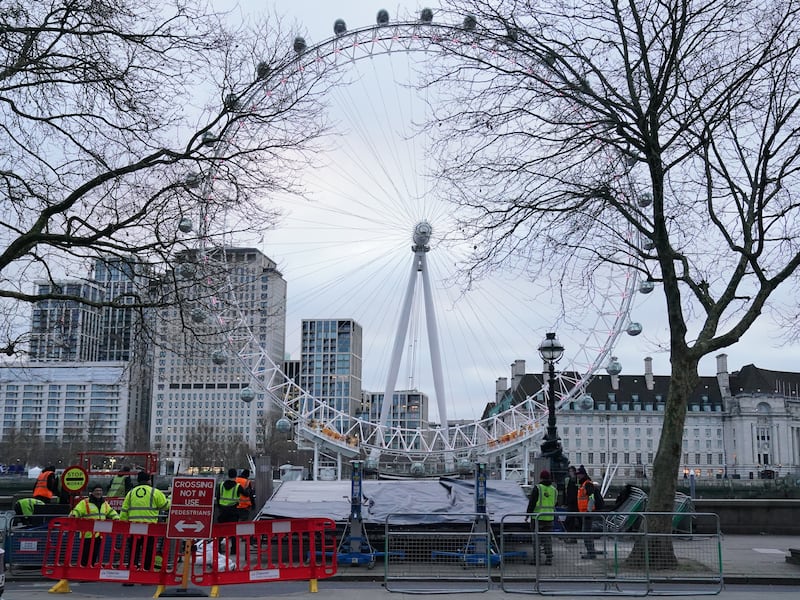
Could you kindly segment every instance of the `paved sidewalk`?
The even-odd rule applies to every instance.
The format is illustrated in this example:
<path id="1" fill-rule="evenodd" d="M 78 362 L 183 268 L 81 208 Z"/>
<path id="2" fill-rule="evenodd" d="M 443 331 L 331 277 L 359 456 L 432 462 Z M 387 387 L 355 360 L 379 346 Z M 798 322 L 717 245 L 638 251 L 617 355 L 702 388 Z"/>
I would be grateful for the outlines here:
<path id="1" fill-rule="evenodd" d="M 785 562 L 789 548 L 800 548 L 800 536 L 739 536 L 730 535 L 722 537 L 722 556 L 725 587 L 720 597 L 732 600 L 745 600 L 767 596 L 772 600 L 794 600 L 800 596 L 800 566 Z M 317 593 L 311 593 L 307 582 L 266 583 L 220 587 L 219 596 L 228 600 L 246 600 L 268 597 L 292 600 L 380 600 L 419 599 L 419 594 L 387 592 L 383 586 L 383 572 L 379 565 L 374 570 L 360 569 L 342 569 L 342 576 L 329 580 L 319 580 Z M 95 600 L 99 598 L 150 598 L 156 589 L 150 585 L 122 588 L 119 584 L 74 582 L 70 586 L 72 591 L 64 600 Z M 52 600 L 58 596 L 47 592 L 55 582 L 50 580 L 17 578 L 7 582 L 3 600 Z M 435 594 L 437 600 L 464 600 L 468 596 L 490 600 L 521 597 L 503 591 L 496 580 L 489 591 L 471 594 L 453 593 Z M 585 600 L 586 594 L 559 596 L 565 600 Z M 707 595 L 680 595 L 685 599 L 692 600 L 709 597 Z M 183 597 L 192 597 L 191 593 L 178 593 Z M 208 589 L 196 590 L 207 594 Z"/>

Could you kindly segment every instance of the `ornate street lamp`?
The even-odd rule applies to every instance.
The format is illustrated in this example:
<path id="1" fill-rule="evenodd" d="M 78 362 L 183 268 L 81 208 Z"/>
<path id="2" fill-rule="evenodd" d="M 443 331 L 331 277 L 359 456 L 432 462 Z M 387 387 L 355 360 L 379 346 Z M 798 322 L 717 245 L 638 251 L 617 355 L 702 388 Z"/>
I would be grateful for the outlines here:
<path id="1" fill-rule="evenodd" d="M 564 347 L 556 337 L 555 333 L 549 332 L 539 346 L 538 351 L 543 361 L 547 364 L 549 380 L 547 401 L 548 413 L 548 427 L 541 448 L 541 457 L 550 459 L 550 472 L 554 483 L 561 489 L 563 485 L 569 463 L 569 459 L 564 455 L 556 427 L 555 384 L 555 365 L 562 357 L 564 353 Z"/>

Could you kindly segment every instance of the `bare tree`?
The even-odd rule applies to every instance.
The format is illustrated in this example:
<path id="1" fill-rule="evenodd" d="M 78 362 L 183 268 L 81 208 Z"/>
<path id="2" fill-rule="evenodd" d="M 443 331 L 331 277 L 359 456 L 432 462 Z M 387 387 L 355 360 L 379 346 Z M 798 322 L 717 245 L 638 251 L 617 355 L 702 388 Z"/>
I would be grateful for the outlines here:
<path id="1" fill-rule="evenodd" d="M 141 311 L 140 326 L 147 323 L 146 308 L 183 300 L 178 291 L 192 285 L 172 269 L 183 251 L 223 246 L 223 237 L 270 228 L 277 215 L 263 199 L 271 194 L 295 191 L 296 169 L 305 162 L 321 129 L 315 78 L 300 76 L 290 68 L 298 56 L 275 22 L 246 29 L 231 27 L 203 3 L 144 0 L 51 0 L 28 2 L 10 1 L 0 9 L 0 229 L 0 302 L 0 351 L 15 356 L 27 340 L 26 314 L 11 304 L 53 300 L 97 307 L 121 307 Z M 106 296 L 88 293 L 69 293 L 59 283 L 66 278 L 84 279 L 98 257 L 109 263 L 131 262 L 142 285 Z"/>
<path id="2" fill-rule="evenodd" d="M 800 32 L 798 2 L 763 3 L 744 0 L 674 1 L 655 3 L 604 1 L 453 0 L 445 4 L 455 13 L 472 15 L 467 27 L 444 46 L 456 59 L 440 62 L 433 79 L 447 97 L 435 118 L 441 134 L 440 167 L 449 195 L 461 206 L 461 234 L 476 241 L 466 274 L 472 278 L 509 264 L 530 277 L 549 278 L 555 294 L 584 293 L 570 279 L 577 275 L 592 286 L 592 275 L 601 264 L 628 264 L 663 292 L 668 320 L 671 381 L 653 473 L 649 510 L 670 512 L 677 481 L 687 401 L 698 380 L 698 360 L 737 342 L 765 311 L 783 311 L 796 318 L 796 294 L 781 306 L 775 291 L 795 285 L 800 256 L 798 172 L 800 165 L 798 49 Z M 652 548 L 650 556 L 665 566 L 676 561 L 670 547 Z M 667 530 L 671 524 L 664 518 L 656 530 Z"/>
<path id="3" fill-rule="evenodd" d="M 186 454 L 191 466 L 202 467 L 210 467 L 219 466 L 220 456 L 222 452 L 217 430 L 213 424 L 207 421 L 199 421 L 194 428 L 186 433 L 184 444 Z"/>
<path id="4" fill-rule="evenodd" d="M 276 424 L 282 415 L 267 411 L 259 416 L 256 427 L 257 443 L 257 450 L 262 454 L 269 457 L 272 465 L 277 466 L 289 463 L 303 465 L 308 458 L 299 451 L 297 445 L 290 432 L 284 432 L 278 431 Z"/>

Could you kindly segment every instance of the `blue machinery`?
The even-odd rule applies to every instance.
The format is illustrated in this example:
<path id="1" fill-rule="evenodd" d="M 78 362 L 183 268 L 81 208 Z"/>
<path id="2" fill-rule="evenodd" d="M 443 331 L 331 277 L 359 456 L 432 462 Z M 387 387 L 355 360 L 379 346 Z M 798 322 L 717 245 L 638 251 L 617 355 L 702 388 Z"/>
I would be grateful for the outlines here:
<path id="1" fill-rule="evenodd" d="M 351 480 L 350 513 L 348 522 L 344 530 L 337 552 L 337 563 L 355 566 L 366 565 L 368 569 L 373 569 L 377 558 L 384 557 L 387 553 L 375 551 L 368 540 L 362 517 L 362 505 L 363 461 L 352 461 Z M 392 552 L 393 556 L 403 557 L 403 553 Z"/>
<path id="2" fill-rule="evenodd" d="M 523 551 L 506 552 L 501 556 L 497 551 L 487 512 L 487 464 L 478 462 L 475 466 L 475 516 L 469 538 L 465 546 L 457 551 L 431 551 L 431 558 L 457 559 L 467 566 L 498 566 L 502 559 L 515 558 L 525 558 L 528 554 Z M 362 516 L 363 496 L 363 461 L 352 461 L 350 507 L 350 514 L 337 550 L 337 564 L 356 566 L 366 565 L 368 569 L 374 568 L 377 559 L 385 557 L 388 553 L 375 550 L 371 545 L 366 534 Z M 388 554 L 395 558 L 404 559 L 406 554 L 401 551 L 393 551 Z"/>

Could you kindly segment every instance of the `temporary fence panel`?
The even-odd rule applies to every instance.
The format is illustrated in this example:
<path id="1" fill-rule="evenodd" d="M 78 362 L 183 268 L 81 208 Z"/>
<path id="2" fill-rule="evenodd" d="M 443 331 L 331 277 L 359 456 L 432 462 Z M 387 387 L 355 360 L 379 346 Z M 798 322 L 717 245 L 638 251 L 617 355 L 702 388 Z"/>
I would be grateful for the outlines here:
<path id="1" fill-rule="evenodd" d="M 215 525 L 211 539 L 198 541 L 166 538 L 167 525 L 163 523 L 137 523 L 72 518 L 55 520 L 51 524 L 41 573 L 46 577 L 65 580 L 110 581 L 151 585 L 174 586 L 184 583 L 184 561 L 189 557 L 188 578 L 193 584 L 208 586 L 275 580 L 309 580 L 330 577 L 336 573 L 334 536 L 327 534 L 334 530 L 335 524 L 331 519 L 297 519 L 221 524 Z M 328 551 L 333 551 L 333 559 L 328 559 Z"/>
<path id="2" fill-rule="evenodd" d="M 594 513 L 586 522 L 586 513 L 566 513 L 580 518 L 580 523 L 588 522 L 581 531 L 561 532 L 542 531 L 537 522 L 530 527 L 522 527 L 517 523 L 519 515 L 508 515 L 502 520 L 500 537 L 502 552 L 526 550 L 530 556 L 528 561 L 504 560 L 501 565 L 501 583 L 504 591 L 509 592 L 554 595 L 604 595 L 692 594 L 719 593 L 722 581 L 721 546 L 717 520 L 716 535 L 696 536 L 674 534 L 657 534 L 650 531 L 656 524 L 652 519 L 662 516 L 668 528 L 676 513 L 614 513 L 623 519 L 609 518 L 609 513 Z M 635 516 L 639 519 L 639 526 L 634 530 L 621 530 L 615 527 L 616 522 L 626 522 Z M 548 562 L 546 554 L 551 550 L 552 558 Z"/>
<path id="3" fill-rule="evenodd" d="M 720 524 L 718 515 L 711 513 L 690 513 L 683 511 L 668 513 L 646 512 L 643 526 L 647 532 L 649 552 L 648 558 L 650 582 L 650 593 L 656 595 L 717 594 L 721 592 L 723 584 L 723 568 Z M 676 523 L 691 523 L 696 518 L 702 519 L 704 523 L 708 523 L 714 533 L 702 534 L 682 533 L 673 529 L 671 533 L 656 533 L 658 519 L 671 521 L 674 529 Z"/>
<path id="4" fill-rule="evenodd" d="M 28 517 L 15 515 L 9 519 L 9 527 L 4 538 L 5 561 L 8 566 L 8 573 L 18 577 L 23 576 L 38 577 L 43 561 L 48 538 L 48 527 L 47 523 L 54 519 L 63 517 L 63 515 L 52 515 L 40 514 L 35 517 Z M 30 525 L 37 522 L 35 526 Z"/>
<path id="5" fill-rule="evenodd" d="M 691 497 L 680 492 L 676 492 L 673 505 L 673 515 L 672 526 L 673 532 L 679 532 L 690 533 L 693 531 L 695 518 L 694 511 L 694 506 Z"/>
<path id="6" fill-rule="evenodd" d="M 587 513 L 542 513 L 543 516 L 566 515 L 581 531 L 550 531 L 542 521 L 534 519 L 530 524 L 519 525 L 518 521 L 524 514 L 506 515 L 501 522 L 501 546 L 504 554 L 515 551 L 525 551 L 530 558 L 523 561 L 505 560 L 501 567 L 501 587 L 507 592 L 561 595 L 561 594 L 608 593 L 619 595 L 645 595 L 647 591 L 647 576 L 644 569 L 623 568 L 623 557 L 643 534 L 639 532 L 625 532 L 612 528 L 602 513 L 593 513 L 587 519 Z"/>
<path id="7" fill-rule="evenodd" d="M 501 558 L 487 515 L 479 513 L 459 514 L 448 514 L 448 521 L 438 527 L 430 523 L 430 515 L 404 513 L 387 515 L 385 525 L 384 577 L 386 589 L 393 592 L 422 593 L 461 592 L 480 592 L 489 590 L 491 569 L 499 565 Z"/>

